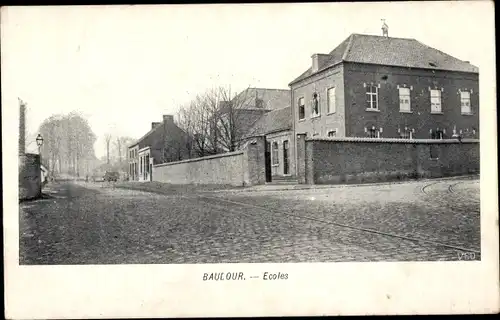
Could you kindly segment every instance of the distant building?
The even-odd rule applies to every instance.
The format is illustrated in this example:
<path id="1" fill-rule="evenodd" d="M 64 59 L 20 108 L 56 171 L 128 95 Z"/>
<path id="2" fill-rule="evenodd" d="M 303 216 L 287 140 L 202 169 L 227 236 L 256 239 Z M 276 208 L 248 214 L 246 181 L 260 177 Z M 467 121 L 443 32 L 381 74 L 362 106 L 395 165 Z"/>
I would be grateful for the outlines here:
<path id="1" fill-rule="evenodd" d="M 152 122 L 150 131 L 143 136 L 128 147 L 129 171 L 129 179 L 136 181 L 150 181 L 152 178 L 152 165 L 162 163 L 182 160 L 190 158 L 190 151 L 188 147 L 189 139 L 186 133 L 175 124 L 174 119 L 172 115 L 163 115 L 163 122 Z"/>
<path id="2" fill-rule="evenodd" d="M 282 89 L 248 88 L 237 95 L 230 101 L 222 101 L 220 110 L 224 113 L 220 117 L 221 121 L 218 124 L 220 133 L 225 131 L 220 128 L 231 127 L 229 118 L 233 120 L 233 139 L 236 144 L 233 149 L 237 149 L 241 146 L 239 142 L 243 141 L 246 136 L 251 132 L 258 121 L 267 113 L 273 110 L 283 108 L 289 105 L 290 99 L 290 91 Z M 234 151 L 226 146 L 225 151 Z"/>

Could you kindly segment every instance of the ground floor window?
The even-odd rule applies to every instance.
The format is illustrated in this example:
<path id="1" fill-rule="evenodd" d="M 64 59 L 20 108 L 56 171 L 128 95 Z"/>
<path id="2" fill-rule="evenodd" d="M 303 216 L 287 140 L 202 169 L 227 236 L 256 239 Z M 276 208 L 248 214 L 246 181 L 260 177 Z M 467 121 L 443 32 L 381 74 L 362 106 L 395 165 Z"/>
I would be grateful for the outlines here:
<path id="1" fill-rule="evenodd" d="M 398 128 L 398 132 L 400 136 L 400 138 L 405 139 L 413 139 L 414 134 L 415 130 L 411 128 L 406 127 L 402 128 L 404 129 Z"/>
<path id="2" fill-rule="evenodd" d="M 278 165 L 279 163 L 279 155 L 278 157 L 279 148 L 278 141 L 277 143 L 276 141 L 272 143 L 272 164 L 274 165 Z"/>
<path id="3" fill-rule="evenodd" d="M 381 133 L 382 135 L 383 129 L 381 128 L 377 128 L 373 126 L 371 127 L 365 127 L 365 132 L 367 136 L 367 137 L 372 138 L 381 138 Z"/>
<path id="4" fill-rule="evenodd" d="M 444 134 L 446 133 L 444 129 L 439 129 L 439 128 L 435 130 L 430 129 L 430 138 L 433 139 L 442 139 L 444 138 Z"/>

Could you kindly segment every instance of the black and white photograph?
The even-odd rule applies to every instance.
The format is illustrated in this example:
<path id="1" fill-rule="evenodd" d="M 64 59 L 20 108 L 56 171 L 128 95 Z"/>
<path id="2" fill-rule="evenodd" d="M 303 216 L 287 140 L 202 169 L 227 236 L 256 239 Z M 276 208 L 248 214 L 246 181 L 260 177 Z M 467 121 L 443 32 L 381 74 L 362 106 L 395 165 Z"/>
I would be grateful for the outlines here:
<path id="1" fill-rule="evenodd" d="M 496 142 L 496 98 L 493 2 L 483 1 L 425 2 L 139 5 L 2 7 L 2 113 L 4 225 L 6 280 L 11 282 L 12 302 L 10 318 L 44 318 L 302 315 L 351 314 L 498 313 L 498 224 Z M 91 295 L 91 285 L 117 293 Z M 272 307 L 256 296 L 261 293 L 278 302 Z M 396 289 L 397 283 L 415 289 L 412 294 Z M 240 313 L 243 290 L 251 298 Z M 20 308 L 25 294 L 32 308 Z M 202 297 L 198 309 L 188 297 Z M 234 298 L 231 307 L 221 301 Z M 174 298 L 179 307 L 167 307 Z M 310 293 L 312 299 L 299 305 Z"/>

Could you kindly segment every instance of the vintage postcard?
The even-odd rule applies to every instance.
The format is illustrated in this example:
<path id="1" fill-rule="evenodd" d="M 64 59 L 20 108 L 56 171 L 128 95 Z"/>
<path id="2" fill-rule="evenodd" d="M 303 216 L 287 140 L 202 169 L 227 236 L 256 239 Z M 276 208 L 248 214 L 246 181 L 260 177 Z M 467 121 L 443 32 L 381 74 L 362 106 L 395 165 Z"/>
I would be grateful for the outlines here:
<path id="1" fill-rule="evenodd" d="M 495 313 L 499 311 L 498 234 L 495 47 L 493 1 L 444 1 L 438 2 L 320 3 L 1 7 L 2 135 L 6 319 L 47 319 L 246 316 L 437 314 Z"/>

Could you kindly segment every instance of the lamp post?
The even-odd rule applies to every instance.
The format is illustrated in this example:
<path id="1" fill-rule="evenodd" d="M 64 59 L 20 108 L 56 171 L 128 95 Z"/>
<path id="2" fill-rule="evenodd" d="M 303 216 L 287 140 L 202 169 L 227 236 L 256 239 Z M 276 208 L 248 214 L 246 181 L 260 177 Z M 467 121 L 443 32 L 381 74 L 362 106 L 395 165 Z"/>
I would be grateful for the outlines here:
<path id="1" fill-rule="evenodd" d="M 39 158 L 40 164 L 40 173 L 41 175 L 42 167 L 42 162 L 41 147 L 43 144 L 43 137 L 40 135 L 42 134 L 38 134 L 36 138 L 36 142 L 38 147 Z M 42 182 L 40 178 L 40 197 L 42 193 Z"/>

